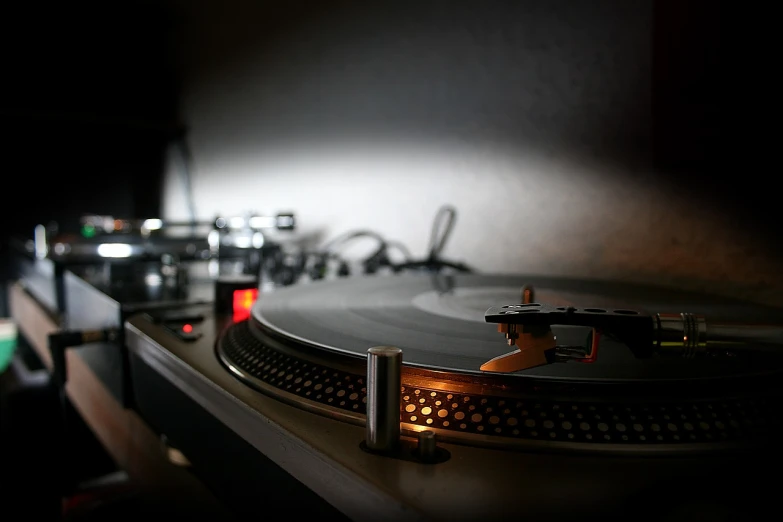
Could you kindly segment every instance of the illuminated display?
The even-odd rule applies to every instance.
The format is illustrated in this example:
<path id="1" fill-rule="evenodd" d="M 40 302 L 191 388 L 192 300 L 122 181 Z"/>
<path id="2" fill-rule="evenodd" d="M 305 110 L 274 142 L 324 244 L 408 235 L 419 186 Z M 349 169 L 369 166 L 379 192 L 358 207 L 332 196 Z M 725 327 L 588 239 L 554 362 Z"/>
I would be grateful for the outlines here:
<path id="1" fill-rule="evenodd" d="M 90 238 L 95 236 L 97 231 L 96 230 L 96 229 L 93 225 L 89 224 L 85 224 L 82 228 L 81 233 L 82 231 L 82 235 L 86 238 Z"/>
<path id="2" fill-rule="evenodd" d="M 258 291 L 257 287 L 252 289 L 247 289 L 235 290 L 233 293 L 233 321 L 238 322 L 249 318 L 252 307 L 258 296 Z"/>
<path id="3" fill-rule="evenodd" d="M 133 249 L 131 245 L 123 243 L 106 243 L 98 245 L 97 250 L 99 256 L 107 258 L 125 258 L 130 257 L 133 253 Z"/>

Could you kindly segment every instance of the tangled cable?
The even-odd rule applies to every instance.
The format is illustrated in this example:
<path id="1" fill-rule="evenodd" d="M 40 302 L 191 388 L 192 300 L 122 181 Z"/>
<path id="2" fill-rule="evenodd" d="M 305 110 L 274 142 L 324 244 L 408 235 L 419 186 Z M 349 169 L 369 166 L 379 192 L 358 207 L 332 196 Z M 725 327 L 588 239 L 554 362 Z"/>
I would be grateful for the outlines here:
<path id="1" fill-rule="evenodd" d="M 377 243 L 377 247 L 367 256 L 360 261 L 365 274 L 372 274 L 385 267 L 396 273 L 407 271 L 439 272 L 445 268 L 461 272 L 473 272 L 471 268 L 462 263 L 442 259 L 442 253 L 454 229 L 457 213 L 453 206 L 445 205 L 437 211 L 433 221 L 427 254 L 424 259 L 414 259 L 407 247 L 399 241 L 388 240 L 376 232 L 369 230 L 349 231 L 329 241 L 318 251 L 310 255 L 308 274 L 312 279 L 320 279 L 326 276 L 330 260 L 338 264 L 337 274 L 343 277 L 350 274 L 349 264 L 343 257 L 341 253 L 345 246 L 360 239 L 371 239 Z M 402 254 L 403 262 L 393 262 L 389 254 L 395 250 Z"/>

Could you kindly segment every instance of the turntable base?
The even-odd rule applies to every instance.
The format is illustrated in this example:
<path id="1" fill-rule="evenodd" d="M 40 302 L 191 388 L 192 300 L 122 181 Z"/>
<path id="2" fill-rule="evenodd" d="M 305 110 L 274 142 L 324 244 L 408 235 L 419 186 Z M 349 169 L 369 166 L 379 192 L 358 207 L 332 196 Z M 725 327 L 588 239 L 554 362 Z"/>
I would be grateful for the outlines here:
<path id="1" fill-rule="evenodd" d="M 773 447 L 751 447 L 731 452 L 628 453 L 622 458 L 609 457 L 597 451 L 580 454 L 547 451 L 546 443 L 523 451 L 481 447 L 462 443 L 438 442 L 452 456 L 446 462 L 428 465 L 379 456 L 360 449 L 366 433 L 362 426 L 312 412 L 250 387 L 227 371 L 215 356 L 215 339 L 232 324 L 207 313 L 197 328 L 204 336 L 197 342 L 184 342 L 141 315 L 133 318 L 126 324 L 140 411 L 152 422 L 174 438 L 196 438 L 193 422 L 171 414 L 176 405 L 160 399 L 172 396 L 164 386 L 151 388 L 146 374 L 158 374 L 167 385 L 184 395 L 349 518 L 358 521 L 469 520 L 561 520 L 565 517 L 634 517 L 641 520 L 687 520 L 694 512 L 743 519 L 758 517 L 771 507 L 773 483 L 759 471 L 775 467 L 780 452 Z M 210 445 L 212 459 L 222 459 L 228 466 L 236 457 L 231 445 Z M 257 513 L 262 515 L 271 503 L 255 501 Z M 295 514 L 297 506 L 285 506 L 286 511 Z M 268 490 L 256 488 L 261 500 Z"/>
<path id="2" fill-rule="evenodd" d="M 261 298 L 253 310 L 253 319 L 230 326 L 217 341 L 217 355 L 229 371 L 248 385 L 285 403 L 363 427 L 366 413 L 366 350 L 373 345 L 394 345 L 404 351 L 400 413 L 404 433 L 412 434 L 431 429 L 440 440 L 491 447 L 645 454 L 668 452 L 720 451 L 739 446 L 751 446 L 776 438 L 781 422 L 781 358 L 763 352 L 740 360 L 637 359 L 619 340 L 602 340 L 601 357 L 596 364 L 561 363 L 503 375 L 478 371 L 479 364 L 507 350 L 494 325 L 481 322 L 486 307 L 514 299 L 522 285 L 533 283 L 540 297 L 559 304 L 576 302 L 628 308 L 686 309 L 718 316 L 770 317 L 777 311 L 647 287 L 612 286 L 604 283 L 504 276 L 457 276 L 446 282 L 421 275 L 339 281 L 288 288 Z"/>

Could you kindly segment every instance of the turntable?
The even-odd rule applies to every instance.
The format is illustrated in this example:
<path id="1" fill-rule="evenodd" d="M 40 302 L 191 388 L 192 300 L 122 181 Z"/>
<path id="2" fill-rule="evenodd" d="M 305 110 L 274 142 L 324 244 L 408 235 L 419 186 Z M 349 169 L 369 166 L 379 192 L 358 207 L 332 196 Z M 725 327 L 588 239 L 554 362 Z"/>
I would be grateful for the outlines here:
<path id="1" fill-rule="evenodd" d="M 225 277 L 256 278 L 262 265 L 274 284 L 291 282 L 295 267 L 285 266 L 284 252 L 295 251 L 302 238 L 295 234 L 295 218 L 291 212 L 272 215 L 225 216 L 206 221 L 175 222 L 158 219 L 121 219 L 113 216 L 83 215 L 75 232 L 71 223 L 37 226 L 31 239 L 16 237 L 11 242 L 15 275 L 27 293 L 53 318 L 59 329 L 72 331 L 117 330 L 112 342 L 92 342 L 75 348 L 114 396 L 123 405 L 131 405 L 121 326 L 128 316 L 146 310 L 166 310 L 199 303 L 213 303 L 217 279 Z"/>
<path id="2" fill-rule="evenodd" d="M 211 459 L 235 470 L 243 465 L 232 449 L 198 440 L 189 427 L 210 418 L 345 516 L 357 520 L 490 520 L 511 518 L 552 519 L 567 516 L 632 516 L 646 520 L 680 520 L 695 513 L 746 518 L 765 509 L 770 485 L 757 471 L 777 464 L 781 422 L 782 314 L 775 308 L 656 287 L 530 276 L 406 274 L 366 277 L 296 285 L 261 295 L 247 321 L 214 315 L 209 308 L 192 308 L 181 322 L 199 333 L 195 339 L 173 335 L 182 325 L 148 315 L 133 316 L 126 324 L 136 398 L 143 414 L 172 440 L 179 440 L 195 464 Z M 273 487 L 246 474 L 245 492 Z M 176 419 L 171 410 L 187 408 L 200 420 Z M 227 490 L 238 507 L 247 497 Z"/>

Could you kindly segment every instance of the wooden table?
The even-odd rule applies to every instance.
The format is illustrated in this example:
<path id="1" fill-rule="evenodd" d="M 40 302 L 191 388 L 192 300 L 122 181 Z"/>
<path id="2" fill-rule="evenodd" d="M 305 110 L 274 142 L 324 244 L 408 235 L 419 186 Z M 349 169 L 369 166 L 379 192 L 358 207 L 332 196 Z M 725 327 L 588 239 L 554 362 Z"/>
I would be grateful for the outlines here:
<path id="1" fill-rule="evenodd" d="M 161 440 L 136 412 L 123 407 L 108 390 L 79 354 L 78 350 L 67 350 L 66 355 L 68 377 L 66 392 L 71 402 L 117 465 L 127 473 L 133 483 L 144 491 L 148 491 L 176 507 L 179 512 L 193 512 L 202 517 L 211 512 L 221 520 L 225 520 L 227 515 L 224 508 L 187 467 L 173 464 L 170 455 Z M 19 334 L 24 336 L 48 370 L 52 371 L 52 362 L 48 347 L 48 335 L 60 329 L 58 319 L 52 316 L 24 287 L 22 283 L 16 282 L 9 287 L 9 305 L 11 316 L 18 326 Z"/>

